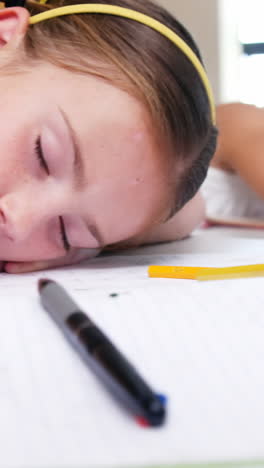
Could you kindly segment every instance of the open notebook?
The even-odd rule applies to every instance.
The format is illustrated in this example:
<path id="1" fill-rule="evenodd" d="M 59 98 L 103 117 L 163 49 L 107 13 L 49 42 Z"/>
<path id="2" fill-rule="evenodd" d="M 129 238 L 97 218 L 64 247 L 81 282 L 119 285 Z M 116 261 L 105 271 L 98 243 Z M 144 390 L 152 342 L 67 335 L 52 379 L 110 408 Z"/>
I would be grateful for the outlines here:
<path id="1" fill-rule="evenodd" d="M 90 264 L 58 271 L 50 271 L 44 275 L 61 282 L 78 302 L 126 354 L 154 388 L 168 395 L 169 400 L 167 425 L 160 429 L 143 429 L 118 407 L 94 376 L 82 363 L 39 304 L 36 283 L 43 273 L 14 277 L 3 274 L 0 279 L 1 309 L 0 344 L 0 464 L 1 468 L 71 468 L 178 466 L 200 463 L 210 467 L 226 461 L 227 466 L 254 466 L 264 458 L 264 278 L 247 279 L 202 283 L 190 280 L 151 279 L 147 277 L 147 265 L 152 264 L 173 264 L 217 266 L 263 261 L 264 245 L 262 240 L 251 241 L 251 247 L 241 240 L 233 254 L 162 255 L 108 256 L 92 260 Z M 118 293 L 117 297 L 110 297 L 110 293 Z"/>

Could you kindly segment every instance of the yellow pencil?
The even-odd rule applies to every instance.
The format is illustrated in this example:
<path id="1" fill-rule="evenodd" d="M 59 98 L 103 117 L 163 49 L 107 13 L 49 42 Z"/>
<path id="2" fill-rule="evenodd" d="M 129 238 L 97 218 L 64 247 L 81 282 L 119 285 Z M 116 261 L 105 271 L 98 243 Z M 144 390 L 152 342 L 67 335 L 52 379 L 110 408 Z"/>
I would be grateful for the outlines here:
<path id="1" fill-rule="evenodd" d="M 165 266 L 151 265 L 148 269 L 148 273 L 150 277 L 163 278 L 191 279 L 195 279 L 201 281 L 240 278 L 264 276 L 264 264 L 255 264 L 253 265 L 245 265 L 229 267 L 201 267 L 179 266 Z"/>

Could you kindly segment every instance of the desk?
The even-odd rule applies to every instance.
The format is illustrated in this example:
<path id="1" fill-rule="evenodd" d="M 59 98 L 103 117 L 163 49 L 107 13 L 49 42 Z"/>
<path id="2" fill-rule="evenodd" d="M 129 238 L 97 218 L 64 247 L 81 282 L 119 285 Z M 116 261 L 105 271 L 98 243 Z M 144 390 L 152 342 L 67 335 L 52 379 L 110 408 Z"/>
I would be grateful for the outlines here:
<path id="1" fill-rule="evenodd" d="M 148 279 L 146 273 L 146 266 L 155 259 L 162 260 L 162 255 L 170 255 L 173 262 L 189 257 L 192 262 L 205 256 L 207 262 L 214 258 L 241 254 L 261 259 L 264 253 L 262 232 L 237 229 L 211 228 L 207 230 L 198 230 L 189 238 L 182 241 L 141 248 L 134 251 L 123 251 L 121 256 L 109 254 L 83 265 L 48 272 L 44 275 L 62 282 L 71 292 L 77 300 L 135 364 L 153 387 L 169 396 L 169 415 L 166 427 L 157 431 L 142 429 L 112 401 L 107 392 L 72 351 L 59 332 L 38 304 L 36 281 L 43 273 L 20 276 L 1 275 L 0 290 L 3 315 L 0 330 L 0 468 L 115 468 L 153 466 L 161 467 L 163 463 L 182 463 L 209 462 L 208 467 L 216 466 L 213 461 L 231 460 L 239 467 L 239 461 L 264 459 L 263 423 L 264 419 L 264 335 L 263 278 L 201 283 L 184 280 Z M 118 292 L 118 297 L 110 298 L 110 292 Z"/>

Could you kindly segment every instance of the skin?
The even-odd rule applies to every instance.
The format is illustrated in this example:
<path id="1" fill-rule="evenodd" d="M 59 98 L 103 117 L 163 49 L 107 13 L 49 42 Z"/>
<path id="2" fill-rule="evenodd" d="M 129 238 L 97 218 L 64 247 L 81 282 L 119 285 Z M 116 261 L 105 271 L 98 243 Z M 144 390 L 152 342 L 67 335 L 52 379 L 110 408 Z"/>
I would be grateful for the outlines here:
<path id="1" fill-rule="evenodd" d="M 234 173 L 239 174 L 242 179 L 259 195 L 259 197 L 264 199 L 264 160 L 263 156 L 264 142 L 264 109 L 251 105 L 240 103 L 231 103 L 218 106 L 217 111 L 217 125 L 219 129 L 219 138 L 216 152 L 211 162 L 212 166 Z"/>
<path id="2" fill-rule="evenodd" d="M 15 273 L 36 270 L 73 263 L 99 252 L 106 245 L 127 241 L 128 245 L 177 239 L 187 236 L 204 216 L 203 203 L 199 194 L 168 222 L 164 222 L 169 209 L 169 198 L 168 179 L 171 168 L 169 151 L 167 158 L 161 157 L 167 148 L 161 146 L 152 133 L 148 116 L 142 104 L 133 97 L 98 78 L 88 75 L 78 75 L 44 62 L 35 65 L 18 74 L 4 74 L 5 66 L 18 56 L 28 25 L 28 12 L 22 8 L 9 8 L 0 12 L 0 70 L 0 122 L 1 134 L 0 157 L 0 259 L 6 262 L 5 271 Z"/>

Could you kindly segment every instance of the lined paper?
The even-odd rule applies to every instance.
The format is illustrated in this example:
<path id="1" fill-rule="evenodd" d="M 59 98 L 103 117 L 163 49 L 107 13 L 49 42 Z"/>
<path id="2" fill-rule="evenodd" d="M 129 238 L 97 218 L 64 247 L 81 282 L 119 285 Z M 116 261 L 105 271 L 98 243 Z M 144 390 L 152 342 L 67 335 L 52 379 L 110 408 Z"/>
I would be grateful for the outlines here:
<path id="1" fill-rule="evenodd" d="M 264 312 L 263 301 L 264 279 L 260 278 L 202 283 L 188 280 L 150 279 L 147 275 L 147 265 L 152 264 L 178 264 L 204 266 L 220 266 L 263 261 L 260 256 L 262 246 L 258 240 L 256 249 L 237 251 L 232 255 L 150 255 L 101 257 L 79 267 L 22 276 L 1 275 L 0 377 L 0 438 L 1 442 L 0 467 L 7 468 L 79 467 L 84 468 L 137 466 L 160 464 L 264 459 Z M 169 397 L 168 422 L 162 429 L 143 429 L 137 426 L 128 414 L 116 405 L 111 397 L 70 347 L 53 323 L 39 304 L 35 281 L 44 276 L 60 281 L 87 312 L 129 358 L 152 386 Z"/>

